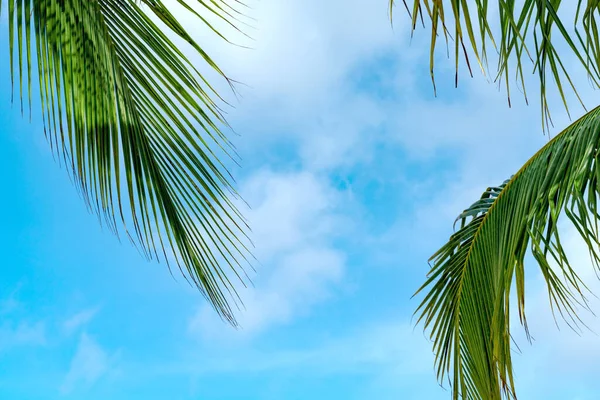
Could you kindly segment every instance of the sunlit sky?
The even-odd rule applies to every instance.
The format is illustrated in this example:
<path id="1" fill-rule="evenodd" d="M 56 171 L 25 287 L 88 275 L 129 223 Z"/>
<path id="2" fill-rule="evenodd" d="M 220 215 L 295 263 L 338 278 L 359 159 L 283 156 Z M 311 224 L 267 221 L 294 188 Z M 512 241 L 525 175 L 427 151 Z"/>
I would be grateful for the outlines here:
<path id="1" fill-rule="evenodd" d="M 428 31 L 419 31 L 411 42 L 406 19 L 399 7 L 393 30 L 388 21 L 387 0 L 274 1 L 263 0 L 250 3 L 255 29 L 249 29 L 252 49 L 230 46 L 209 35 L 199 35 L 225 71 L 243 84 L 240 99 L 224 92 L 236 107 L 228 110 L 228 120 L 240 136 L 232 136 L 242 158 L 242 168 L 233 169 L 239 189 L 252 208 L 244 210 L 251 223 L 259 263 L 252 288 L 239 290 L 248 309 L 238 315 L 242 328 L 237 331 L 221 322 L 196 291 L 162 265 L 146 261 L 126 242 L 121 243 L 88 212 L 65 172 L 54 160 L 44 136 L 39 108 L 35 101 L 31 123 L 11 101 L 5 14 L 0 23 L 0 180 L 2 184 L 0 236 L 0 399 L 257 399 L 447 399 L 451 393 L 437 384 L 430 344 L 411 316 L 419 301 L 410 297 L 424 280 L 429 256 L 448 239 L 455 216 L 479 196 L 487 186 L 502 183 L 549 139 L 542 134 L 534 75 L 530 81 L 530 106 L 526 105 L 515 88 L 512 108 L 508 108 L 505 94 L 480 74 L 471 79 L 463 66 L 458 89 L 454 88 L 453 62 L 438 53 L 436 98 L 428 75 Z M 562 325 L 560 333 L 555 327 L 535 264 L 529 263 L 527 308 L 534 344 L 519 340 L 521 354 L 516 356 L 517 387 L 522 399 L 595 399 L 600 391 L 599 371 L 600 339 L 591 331 L 578 336 Z M 569 123 L 556 95 L 551 94 L 556 132 Z M 568 229 L 565 241 L 581 263 L 585 263 L 585 252 Z M 596 95 L 581 76 L 583 98 L 593 107 Z M 597 318 L 588 318 L 591 326 L 600 328 Z M 574 116 L 583 113 L 573 102 Z"/>

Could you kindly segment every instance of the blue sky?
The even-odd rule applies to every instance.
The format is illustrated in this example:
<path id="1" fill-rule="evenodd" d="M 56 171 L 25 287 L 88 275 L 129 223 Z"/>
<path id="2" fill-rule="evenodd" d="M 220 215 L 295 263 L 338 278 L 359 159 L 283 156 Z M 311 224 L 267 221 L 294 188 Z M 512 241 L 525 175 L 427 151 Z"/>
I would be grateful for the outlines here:
<path id="1" fill-rule="evenodd" d="M 212 41 L 207 45 L 227 72 L 246 84 L 228 119 L 240 136 L 234 139 L 243 160 L 243 168 L 234 170 L 240 190 L 253 209 L 245 211 L 253 227 L 258 265 L 254 289 L 240 290 L 248 309 L 238 316 L 243 328 L 237 331 L 223 324 L 180 276 L 171 277 L 165 265 L 145 261 L 128 243 L 121 243 L 88 213 L 63 169 L 53 160 L 36 108 L 30 123 L 11 102 L 7 60 L 0 62 L 0 167 L 2 224 L 0 246 L 3 257 L 0 281 L 0 398 L 21 399 L 334 399 L 446 399 L 451 395 L 436 384 L 429 343 L 410 317 L 419 300 L 409 299 L 426 274 L 428 257 L 448 238 L 454 217 L 488 186 L 508 177 L 545 142 L 535 101 L 528 107 L 514 95 L 514 108 L 507 108 L 505 95 L 480 75 L 471 80 L 463 70 L 459 89 L 453 89 L 453 65 L 441 56 L 438 65 L 438 98 L 434 98 L 427 71 L 427 35 L 423 31 L 410 42 L 405 19 L 399 17 L 392 31 L 386 17 L 386 0 L 272 1 L 253 2 L 252 16 L 257 19 L 251 51 Z M 527 302 L 531 329 L 536 340 L 532 347 L 521 340 L 522 356 L 517 357 L 518 388 L 524 399 L 591 399 L 600 389 L 597 379 L 600 340 L 588 331 L 580 337 L 565 329 L 556 331 L 535 266 L 531 264 Z M 555 125 L 563 128 L 569 121 L 554 95 Z M 6 21 L 0 21 L 0 54 L 8 54 Z M 577 257 L 585 252 L 570 233 L 565 241 Z M 594 93 L 583 84 L 583 96 L 593 106 Z M 600 328 L 597 318 L 589 319 L 591 327 Z"/>

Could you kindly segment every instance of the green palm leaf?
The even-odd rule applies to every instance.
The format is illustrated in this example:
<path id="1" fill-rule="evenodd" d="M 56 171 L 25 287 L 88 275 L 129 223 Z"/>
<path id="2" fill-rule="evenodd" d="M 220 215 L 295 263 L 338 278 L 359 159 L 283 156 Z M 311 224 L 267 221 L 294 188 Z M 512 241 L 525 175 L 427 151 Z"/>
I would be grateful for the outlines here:
<path id="1" fill-rule="evenodd" d="M 411 6 L 404 0 L 404 6 L 410 15 L 413 32 L 425 16 L 431 23 L 430 58 L 430 75 L 434 82 L 434 56 L 439 37 L 443 36 L 446 44 L 453 39 L 453 55 L 456 71 L 456 85 L 458 81 L 459 60 L 463 56 L 471 73 L 472 66 L 469 53 L 474 56 L 479 67 L 484 74 L 488 68 L 488 52 L 490 45 L 498 56 L 496 71 L 492 73 L 492 78 L 499 82 L 504 79 L 510 106 L 510 80 L 516 79 L 527 101 L 525 77 L 530 71 L 538 76 L 540 87 L 540 102 L 544 127 L 552 122 L 546 92 L 549 86 L 555 85 L 567 110 L 567 89 L 571 89 L 581 103 L 564 57 L 568 55 L 575 57 L 587 73 L 593 86 L 598 87 L 600 80 L 600 43 L 596 18 L 600 15 L 600 2 L 593 0 L 564 1 L 560 0 L 500 0 L 496 2 L 485 0 L 413 0 Z M 576 6 L 573 20 L 566 20 L 570 17 L 568 8 Z M 390 0 L 390 16 L 396 0 Z"/>
<path id="2" fill-rule="evenodd" d="M 561 314 L 572 327 L 578 324 L 577 305 L 587 306 L 585 295 L 586 287 L 569 263 L 561 242 L 557 224 L 560 216 L 566 215 L 588 245 L 595 266 L 600 267 L 598 196 L 600 192 L 600 108 L 596 108 L 566 129 L 546 145 L 511 178 L 498 187 L 488 188 L 480 199 L 459 216 L 460 228 L 431 259 L 432 267 L 427 280 L 417 293 L 427 292 L 416 312 L 433 341 L 438 379 L 450 378 L 454 398 L 477 399 L 515 398 L 511 351 L 511 336 L 509 314 L 511 284 L 515 283 L 517 304 L 520 320 L 528 334 L 525 313 L 524 259 L 528 245 L 546 280 L 551 307 Z M 551 259 L 557 264 L 554 268 L 550 264 Z"/>
<path id="3" fill-rule="evenodd" d="M 113 232 L 123 232 L 150 257 L 175 261 L 186 278 L 198 287 L 223 318 L 235 323 L 231 305 L 240 302 L 230 278 L 232 269 L 239 280 L 248 255 L 245 233 L 248 227 L 234 204 L 237 194 L 232 186 L 230 175 L 213 150 L 218 149 L 224 156 L 234 151 L 219 127 L 226 124 L 218 104 L 220 97 L 181 49 L 187 47 L 190 54 L 196 53 L 208 68 L 228 80 L 206 52 L 201 48 L 160 0 L 8 0 L 8 11 L 11 73 L 14 81 L 18 81 L 21 97 L 31 102 L 33 84 L 38 83 L 46 135 L 52 147 L 64 162 L 88 206 L 100 215 Z M 222 0 L 198 1 L 207 13 L 233 25 L 237 12 Z M 183 0 L 178 0 L 179 4 L 214 30 L 212 26 Z M 37 82 L 31 77 L 37 69 Z M 24 95 L 24 78 L 28 93 Z"/>

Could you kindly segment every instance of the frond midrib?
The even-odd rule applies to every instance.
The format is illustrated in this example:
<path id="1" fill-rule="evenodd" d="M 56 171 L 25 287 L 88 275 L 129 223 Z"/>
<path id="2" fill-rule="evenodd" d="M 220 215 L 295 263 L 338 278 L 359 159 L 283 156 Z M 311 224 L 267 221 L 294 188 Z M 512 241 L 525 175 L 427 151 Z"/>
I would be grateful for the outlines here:
<path id="1" fill-rule="evenodd" d="M 477 244 L 478 239 L 482 236 L 480 234 L 489 216 L 494 210 L 496 206 L 506 192 L 511 186 L 527 169 L 535 161 L 552 147 L 557 140 L 558 140 L 570 130 L 570 127 L 577 125 L 582 120 L 600 109 L 600 106 L 597 107 L 584 114 L 574 122 L 564 129 L 536 152 L 508 181 L 504 187 L 500 192 L 482 219 L 475 231 L 464 262 L 465 267 L 460 276 L 460 282 L 457 291 L 457 311 L 453 320 L 456 321 L 461 317 L 461 309 L 463 289 L 466 274 L 470 261 L 473 250 Z M 454 333 L 459 335 L 459 332 Z"/>

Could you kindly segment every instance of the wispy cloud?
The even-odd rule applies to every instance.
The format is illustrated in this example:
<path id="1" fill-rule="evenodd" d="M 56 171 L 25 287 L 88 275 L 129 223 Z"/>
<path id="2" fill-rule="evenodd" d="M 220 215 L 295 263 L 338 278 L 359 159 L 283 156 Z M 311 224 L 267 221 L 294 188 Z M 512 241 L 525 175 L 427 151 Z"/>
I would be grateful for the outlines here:
<path id="1" fill-rule="evenodd" d="M 98 308 L 89 308 L 81 311 L 71 316 L 71 317 L 64 321 L 63 326 L 64 331 L 68 335 L 73 333 L 81 328 L 85 326 L 91 321 L 98 311 Z"/>
<path id="2" fill-rule="evenodd" d="M 113 365 L 115 360 L 116 354 L 111 355 L 86 333 L 80 335 L 76 351 L 71 361 L 69 369 L 60 388 L 61 393 L 68 394 L 78 390 L 84 390 L 91 387 L 108 373 Z"/>
<path id="3" fill-rule="evenodd" d="M 345 261 L 343 253 L 334 247 L 332 243 L 337 234 L 335 227 L 343 223 L 343 219 L 335 209 L 340 200 L 340 193 L 328 185 L 326 181 L 312 173 L 276 173 L 265 171 L 258 173 L 244 184 L 243 190 L 253 208 L 247 215 L 253 227 L 257 255 L 261 261 L 256 287 L 241 291 L 246 308 L 239 318 L 244 334 L 253 335 L 262 332 L 274 325 L 289 323 L 295 317 L 309 312 L 311 308 L 331 295 L 331 288 L 343 278 Z M 189 328 L 192 335 L 202 334 L 206 338 L 230 338 L 237 333 L 226 326 L 214 316 L 214 311 L 203 305 L 190 321 Z"/>
<path id="4" fill-rule="evenodd" d="M 46 331 L 46 326 L 44 322 L 37 322 L 33 323 L 25 322 L 19 322 L 15 324 L 11 324 L 10 322 L 6 322 L 0 326 L 0 352 L 23 346 L 37 346 L 47 344 Z"/>

